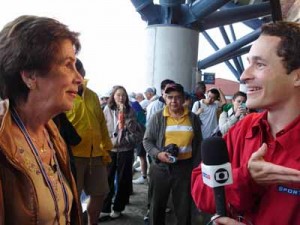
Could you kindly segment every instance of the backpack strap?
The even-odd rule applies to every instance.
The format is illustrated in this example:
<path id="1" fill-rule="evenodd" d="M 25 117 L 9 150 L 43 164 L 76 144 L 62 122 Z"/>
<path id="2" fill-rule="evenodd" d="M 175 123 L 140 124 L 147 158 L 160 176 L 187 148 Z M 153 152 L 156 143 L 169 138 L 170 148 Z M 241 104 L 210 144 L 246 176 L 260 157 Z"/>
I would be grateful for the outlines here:
<path id="1" fill-rule="evenodd" d="M 201 100 L 199 100 L 198 103 L 198 109 L 201 108 Z"/>

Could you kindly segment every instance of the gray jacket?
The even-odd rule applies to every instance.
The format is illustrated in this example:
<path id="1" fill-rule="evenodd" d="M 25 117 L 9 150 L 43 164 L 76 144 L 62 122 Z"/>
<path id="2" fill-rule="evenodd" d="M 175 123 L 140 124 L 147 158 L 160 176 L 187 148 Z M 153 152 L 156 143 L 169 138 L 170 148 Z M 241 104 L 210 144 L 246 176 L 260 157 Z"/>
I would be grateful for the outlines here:
<path id="1" fill-rule="evenodd" d="M 118 152 L 133 151 L 133 150 L 138 144 L 142 142 L 144 131 L 141 126 L 138 122 L 136 118 L 136 116 L 132 108 L 130 108 L 129 112 L 125 114 L 125 129 L 121 131 L 118 128 L 117 122 L 118 120 L 117 112 L 108 107 L 108 105 L 104 108 L 103 112 L 106 120 L 108 130 L 113 146 L 112 152 Z"/>
<path id="2" fill-rule="evenodd" d="M 159 152 L 162 152 L 164 145 L 165 141 L 166 119 L 163 115 L 163 109 L 152 116 L 150 120 L 147 125 L 143 141 L 143 144 L 146 151 L 152 158 L 156 159 Z M 194 137 L 192 143 L 192 155 L 193 167 L 197 167 L 201 161 L 201 143 L 202 139 L 201 126 L 200 118 L 190 111 L 189 113 L 190 120 L 193 128 L 194 133 Z"/>

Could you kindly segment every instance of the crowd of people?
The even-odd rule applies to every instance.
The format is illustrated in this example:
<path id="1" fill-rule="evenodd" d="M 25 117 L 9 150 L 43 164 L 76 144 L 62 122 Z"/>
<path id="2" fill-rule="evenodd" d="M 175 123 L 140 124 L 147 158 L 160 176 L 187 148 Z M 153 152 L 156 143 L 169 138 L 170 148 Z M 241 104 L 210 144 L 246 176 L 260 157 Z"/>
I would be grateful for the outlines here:
<path id="1" fill-rule="evenodd" d="M 21 16 L 6 25 L 0 33 L 0 134 L 0 225 L 35 224 L 83 224 L 94 225 L 106 218 L 119 219 L 130 201 L 134 183 L 148 185 L 147 206 L 148 210 L 144 222 L 151 225 L 164 225 L 167 209 L 172 208 L 178 225 L 191 225 L 193 206 L 210 219 L 210 223 L 222 225 L 244 224 L 265 225 L 285 224 L 296 225 L 300 223 L 300 165 L 299 161 L 300 103 L 300 25 L 292 22 L 278 22 L 263 25 L 261 34 L 251 47 L 248 58 L 249 64 L 240 78 L 247 88 L 247 93 L 237 90 L 230 103 L 220 88 L 216 87 L 208 90 L 203 82 L 197 83 L 193 93 L 186 92 L 181 84 L 169 79 L 161 80 L 161 97 L 153 86 L 148 88 L 142 93 L 128 94 L 125 87 L 118 85 L 112 87 L 111 92 L 99 96 L 88 87 L 83 64 L 77 56 L 81 47 L 77 34 L 55 19 L 33 16 Z M 204 183 L 201 165 L 201 142 L 215 135 L 222 136 L 226 143 L 233 174 L 233 184 L 225 186 L 227 217 L 211 216 L 216 213 L 214 190 Z M 81 195 L 88 195 L 87 220 L 84 220 L 80 200 Z M 133 180 L 135 158 L 140 162 L 141 176 Z"/>

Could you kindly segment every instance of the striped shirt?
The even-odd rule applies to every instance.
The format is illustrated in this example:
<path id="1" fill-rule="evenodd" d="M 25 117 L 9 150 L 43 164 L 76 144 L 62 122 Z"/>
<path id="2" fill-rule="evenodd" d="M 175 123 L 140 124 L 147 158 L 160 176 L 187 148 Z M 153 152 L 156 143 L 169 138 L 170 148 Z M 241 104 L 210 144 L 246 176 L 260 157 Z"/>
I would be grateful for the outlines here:
<path id="1" fill-rule="evenodd" d="M 168 105 L 164 109 L 163 114 L 166 118 L 166 123 L 165 142 L 165 146 L 169 145 L 170 144 L 176 144 L 179 148 L 178 160 L 189 159 L 192 157 L 192 142 L 194 135 L 192 125 L 188 115 L 188 108 L 185 107 L 184 110 L 183 114 L 180 118 L 176 118 L 172 117 L 171 116 L 168 109 Z"/>

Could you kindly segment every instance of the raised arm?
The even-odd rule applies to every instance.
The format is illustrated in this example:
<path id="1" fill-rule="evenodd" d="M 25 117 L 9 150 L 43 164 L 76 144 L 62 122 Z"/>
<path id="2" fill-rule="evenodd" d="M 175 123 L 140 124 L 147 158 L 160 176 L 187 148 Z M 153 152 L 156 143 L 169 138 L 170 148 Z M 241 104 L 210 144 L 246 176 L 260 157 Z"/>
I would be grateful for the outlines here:
<path id="1" fill-rule="evenodd" d="M 227 103 L 225 96 L 223 92 L 219 87 L 218 90 L 220 94 L 220 99 L 219 106 L 221 107 Z"/>

